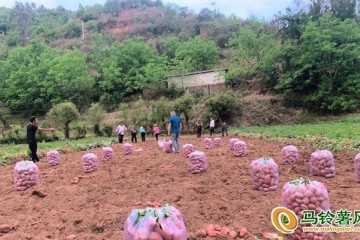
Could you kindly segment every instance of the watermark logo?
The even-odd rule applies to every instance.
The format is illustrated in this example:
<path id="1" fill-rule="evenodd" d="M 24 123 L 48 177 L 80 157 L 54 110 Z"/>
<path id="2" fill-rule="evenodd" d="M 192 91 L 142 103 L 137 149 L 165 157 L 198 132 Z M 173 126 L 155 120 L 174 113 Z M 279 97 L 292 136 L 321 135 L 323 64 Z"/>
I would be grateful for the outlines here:
<path id="1" fill-rule="evenodd" d="M 296 214 L 292 210 L 282 207 L 278 207 L 273 209 L 271 215 L 271 220 L 274 227 L 280 232 L 286 234 L 292 234 L 297 228 L 300 223 L 302 226 L 302 231 L 306 233 L 307 232 L 353 232 L 360 233 L 360 227 L 355 225 L 360 225 L 360 210 L 351 211 L 347 210 L 339 210 L 334 213 L 330 210 L 318 212 L 317 214 L 315 210 L 303 210 L 302 213 L 303 217 L 299 222 Z"/>
<path id="2" fill-rule="evenodd" d="M 271 215 L 271 220 L 274 227 L 280 232 L 286 234 L 292 234 L 297 229 L 298 225 L 298 219 L 295 213 L 289 209 L 282 207 L 278 207 L 274 209 L 273 208 Z"/>

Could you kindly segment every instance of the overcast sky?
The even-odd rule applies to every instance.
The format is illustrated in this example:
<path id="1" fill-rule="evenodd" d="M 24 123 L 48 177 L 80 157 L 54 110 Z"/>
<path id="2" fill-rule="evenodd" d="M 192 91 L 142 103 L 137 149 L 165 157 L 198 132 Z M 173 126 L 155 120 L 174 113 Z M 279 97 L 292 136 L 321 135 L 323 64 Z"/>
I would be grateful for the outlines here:
<path id="1" fill-rule="evenodd" d="M 197 12 L 203 8 L 207 7 L 211 9 L 215 9 L 227 15 L 234 14 L 242 18 L 247 18 L 250 16 L 254 16 L 260 19 L 264 19 L 268 20 L 272 18 L 272 16 L 280 11 L 283 12 L 288 7 L 293 5 L 293 0 L 163 0 L 164 3 L 170 2 L 175 3 L 181 6 L 187 6 L 191 9 Z M 43 5 L 47 8 L 55 8 L 60 5 L 67 9 L 76 10 L 78 9 L 79 3 L 83 4 L 84 6 L 89 5 L 93 5 L 97 3 L 104 4 L 105 0 L 34 0 L 30 1 L 18 0 L 20 2 L 34 2 L 38 6 Z M 16 0 L 0 0 L 0 6 L 4 6 L 10 8 L 14 6 Z M 214 5 L 210 4 L 215 1 Z"/>

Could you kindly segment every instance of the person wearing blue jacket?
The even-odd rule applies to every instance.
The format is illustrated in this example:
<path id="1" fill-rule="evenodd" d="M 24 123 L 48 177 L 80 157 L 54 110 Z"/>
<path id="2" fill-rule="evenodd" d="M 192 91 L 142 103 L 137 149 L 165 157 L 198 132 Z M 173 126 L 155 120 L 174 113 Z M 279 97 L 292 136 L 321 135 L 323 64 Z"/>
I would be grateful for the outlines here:
<path id="1" fill-rule="evenodd" d="M 141 133 L 142 141 L 145 141 L 145 137 L 146 133 L 145 129 L 142 125 L 139 129 L 140 135 Z"/>

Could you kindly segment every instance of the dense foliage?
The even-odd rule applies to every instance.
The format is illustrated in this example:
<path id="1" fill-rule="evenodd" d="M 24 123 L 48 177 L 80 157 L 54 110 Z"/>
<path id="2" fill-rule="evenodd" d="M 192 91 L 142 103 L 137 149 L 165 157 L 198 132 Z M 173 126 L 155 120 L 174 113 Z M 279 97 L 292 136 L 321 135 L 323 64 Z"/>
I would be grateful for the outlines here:
<path id="1" fill-rule="evenodd" d="M 234 16 L 227 17 L 217 11 L 206 8 L 195 14 L 186 8 L 173 4 L 165 4 L 160 0 L 107 0 L 104 5 L 98 4 L 87 6 L 79 5 L 78 11 L 69 11 L 60 6 L 52 10 L 35 4 L 15 2 L 13 9 L 0 8 L 0 103 L 6 114 L 11 113 L 37 114 L 47 112 L 55 105 L 65 101 L 72 101 L 80 111 L 84 111 L 93 103 L 99 102 L 107 110 L 115 110 L 121 102 L 131 99 L 148 89 L 150 99 L 162 96 L 175 97 L 174 89 L 167 85 L 166 77 L 170 75 L 211 69 L 228 66 L 227 83 L 234 88 L 241 87 L 250 79 L 257 79 L 261 85 L 261 90 L 284 96 L 287 106 L 306 108 L 310 111 L 335 114 L 354 111 L 359 108 L 359 73 L 360 51 L 359 0 L 327 0 L 297 1 L 298 6 L 274 17 L 272 22 L 260 22 L 254 19 L 242 20 Z M 6 125 L 6 120 L 0 119 Z M 202 37 L 198 36 L 202 31 Z"/>

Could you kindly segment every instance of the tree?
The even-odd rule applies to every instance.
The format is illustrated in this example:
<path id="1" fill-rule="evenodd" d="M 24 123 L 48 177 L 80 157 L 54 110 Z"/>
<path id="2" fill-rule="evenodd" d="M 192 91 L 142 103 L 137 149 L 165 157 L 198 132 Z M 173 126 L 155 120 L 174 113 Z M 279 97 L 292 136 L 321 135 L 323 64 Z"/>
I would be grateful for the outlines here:
<path id="1" fill-rule="evenodd" d="M 74 103 L 69 102 L 65 102 L 63 103 L 58 104 L 51 108 L 47 114 L 47 118 L 58 126 L 62 126 L 64 130 L 64 132 L 65 138 L 69 139 L 69 129 L 70 123 L 79 118 L 79 113 Z"/>
<path id="2" fill-rule="evenodd" d="M 187 128 L 189 134 L 190 126 L 189 121 L 190 117 L 190 113 L 195 101 L 194 97 L 190 95 L 186 95 L 182 97 L 177 99 L 174 107 L 177 113 L 179 114 L 183 114 L 185 118 L 185 121 Z"/>
<path id="3" fill-rule="evenodd" d="M 97 136 L 101 135 L 100 128 L 100 124 L 103 119 L 104 121 L 105 116 L 105 112 L 106 113 L 102 106 L 98 103 L 92 103 L 86 114 L 87 118 L 94 126 L 94 132 L 96 136 Z"/>
<path id="4" fill-rule="evenodd" d="M 360 26 L 355 20 L 349 19 L 342 21 L 331 14 L 327 13 L 314 22 L 309 22 L 306 26 L 304 32 L 301 37 L 301 42 L 297 45 L 288 47 L 283 49 L 283 55 L 288 57 L 282 65 L 283 70 L 276 88 L 279 92 L 284 95 L 286 101 L 289 105 L 306 107 L 308 110 L 325 113 L 332 113 L 337 114 L 356 110 L 360 105 L 360 100 L 359 96 L 360 92 L 360 48 L 358 41 L 360 38 Z"/>
<path id="5" fill-rule="evenodd" d="M 210 112 L 211 113 L 216 115 L 222 121 L 226 121 L 230 119 L 233 113 L 236 109 L 236 103 L 235 98 L 231 95 L 223 93 L 222 94 L 210 98 L 205 102 L 205 106 Z"/>
<path id="6" fill-rule="evenodd" d="M 145 44 L 141 38 L 127 38 L 120 44 L 116 44 L 110 49 L 110 53 L 100 66 L 98 66 L 101 75 L 98 82 L 100 98 L 101 102 L 114 109 L 123 98 L 132 94 L 140 93 L 155 76 L 153 71 L 151 71 L 147 65 L 150 64 L 151 68 L 158 69 L 157 65 L 159 64 L 163 67 L 163 61 L 156 55 L 155 51 Z M 156 77 L 162 76 L 161 71 L 155 71 L 161 74 Z"/>
<path id="7" fill-rule="evenodd" d="M 166 127 L 167 121 L 170 116 L 170 111 L 171 111 L 173 107 L 172 103 L 170 103 L 170 101 L 164 97 L 162 97 L 158 100 L 154 101 L 153 100 L 150 104 L 152 108 L 152 113 L 154 121 L 166 131 Z"/>
<path id="8" fill-rule="evenodd" d="M 193 39 L 179 46 L 176 51 L 176 58 L 178 62 L 187 62 L 192 71 L 203 70 L 207 70 L 212 68 L 217 63 L 218 63 L 220 51 L 215 42 L 210 40 L 205 40 L 198 36 Z"/>
<path id="9" fill-rule="evenodd" d="M 11 114 L 10 110 L 1 102 L 0 103 L 0 120 L 2 123 L 5 130 L 8 126 L 8 122 L 10 118 Z"/>
<path id="10" fill-rule="evenodd" d="M 240 86 L 244 79 L 245 80 L 250 79 L 259 74 L 259 66 L 263 65 L 264 60 L 268 62 L 269 58 L 273 57 L 272 49 L 279 45 L 275 42 L 274 35 L 271 31 L 266 30 L 265 26 L 261 26 L 257 31 L 253 30 L 250 26 L 242 28 L 235 34 L 230 38 L 229 42 L 229 46 L 233 48 L 234 50 L 230 60 L 230 69 L 226 76 L 227 83 L 232 86 Z"/>

